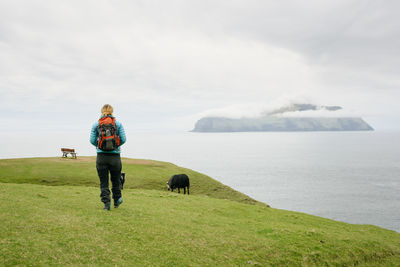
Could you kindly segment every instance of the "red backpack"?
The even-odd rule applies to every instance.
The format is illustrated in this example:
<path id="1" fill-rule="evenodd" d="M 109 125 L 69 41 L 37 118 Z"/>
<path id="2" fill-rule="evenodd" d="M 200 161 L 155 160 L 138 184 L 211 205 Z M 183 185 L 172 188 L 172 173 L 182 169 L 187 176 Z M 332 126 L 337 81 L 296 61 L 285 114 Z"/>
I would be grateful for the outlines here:
<path id="1" fill-rule="evenodd" d="M 98 148 L 104 151 L 112 151 L 118 148 L 120 144 L 120 139 L 118 135 L 118 129 L 115 122 L 115 118 L 111 116 L 106 116 L 99 119 L 98 132 Z"/>

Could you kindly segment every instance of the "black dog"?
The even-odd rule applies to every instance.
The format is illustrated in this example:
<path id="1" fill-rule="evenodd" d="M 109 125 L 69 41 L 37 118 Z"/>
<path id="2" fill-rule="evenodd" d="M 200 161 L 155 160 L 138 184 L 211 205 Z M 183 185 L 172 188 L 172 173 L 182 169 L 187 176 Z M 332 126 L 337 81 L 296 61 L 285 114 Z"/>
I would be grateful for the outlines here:
<path id="1" fill-rule="evenodd" d="M 183 188 L 184 190 L 184 194 L 186 194 L 186 188 L 187 186 L 187 191 L 189 195 L 189 189 L 190 185 L 189 178 L 186 174 L 176 174 L 171 177 L 167 183 L 168 190 L 171 190 L 173 193 L 173 191 L 176 187 L 178 189 L 178 193 L 180 193 L 180 188 Z"/>
<path id="2" fill-rule="evenodd" d="M 125 173 L 121 173 L 120 182 L 121 186 L 121 190 L 123 190 L 123 188 L 125 181 Z"/>

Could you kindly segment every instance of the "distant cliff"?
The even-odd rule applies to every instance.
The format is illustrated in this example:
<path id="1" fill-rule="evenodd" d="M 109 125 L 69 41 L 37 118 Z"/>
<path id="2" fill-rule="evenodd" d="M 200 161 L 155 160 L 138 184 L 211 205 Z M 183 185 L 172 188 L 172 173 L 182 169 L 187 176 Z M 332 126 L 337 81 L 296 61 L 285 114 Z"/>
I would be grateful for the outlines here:
<path id="1" fill-rule="evenodd" d="M 366 131 L 374 129 L 361 118 L 298 118 L 294 117 L 290 118 L 276 117 L 272 117 L 267 117 L 251 119 L 252 118 L 233 119 L 218 117 L 208 117 L 200 119 L 195 125 L 194 132 L 240 132 L 263 131 Z"/>
<path id="2" fill-rule="evenodd" d="M 342 108 L 338 106 L 317 106 L 309 104 L 292 104 L 291 106 L 285 107 L 263 114 L 263 116 L 256 118 L 244 118 L 236 119 L 221 117 L 206 117 L 197 121 L 193 130 L 195 132 L 243 132 L 266 131 L 370 131 L 374 129 L 361 118 L 357 117 L 292 117 L 276 116 L 278 115 L 282 115 L 288 112 L 296 112 L 318 110 L 324 110 L 333 112 Z"/>

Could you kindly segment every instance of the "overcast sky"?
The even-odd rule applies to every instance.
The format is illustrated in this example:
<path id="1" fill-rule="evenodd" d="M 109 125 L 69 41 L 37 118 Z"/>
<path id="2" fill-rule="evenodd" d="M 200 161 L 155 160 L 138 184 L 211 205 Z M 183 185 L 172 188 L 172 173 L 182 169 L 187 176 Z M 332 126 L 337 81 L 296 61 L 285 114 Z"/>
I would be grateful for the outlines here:
<path id="1" fill-rule="evenodd" d="M 1 123 L 11 131 L 23 131 L 36 127 L 48 131 L 70 129 L 72 124 L 86 131 L 97 118 L 102 105 L 108 103 L 114 106 L 115 114 L 131 131 L 190 130 L 201 115 L 222 112 L 243 115 L 255 114 L 270 106 L 291 102 L 307 102 L 323 105 L 340 105 L 351 114 L 360 115 L 376 129 L 400 128 L 400 36 L 399 1 L 336 0 L 328 1 L 317 0 L 295 1 L 241 0 L 121 1 L 117 0 L 37 1 L 1 0 L 0 5 L 0 101 Z"/>

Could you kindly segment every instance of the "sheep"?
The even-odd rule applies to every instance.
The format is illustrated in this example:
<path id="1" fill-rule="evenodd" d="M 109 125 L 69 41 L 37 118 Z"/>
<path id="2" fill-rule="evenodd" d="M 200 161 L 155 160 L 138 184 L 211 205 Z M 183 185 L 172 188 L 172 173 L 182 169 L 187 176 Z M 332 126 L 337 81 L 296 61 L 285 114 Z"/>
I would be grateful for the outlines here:
<path id="1" fill-rule="evenodd" d="M 167 183 L 167 188 L 173 192 L 173 191 L 176 187 L 178 189 L 178 193 L 180 193 L 180 188 L 183 188 L 184 190 L 184 194 L 186 194 L 186 188 L 187 186 L 187 191 L 189 196 L 189 189 L 190 185 L 189 178 L 186 174 L 176 174 L 172 176 L 171 177 Z"/>

